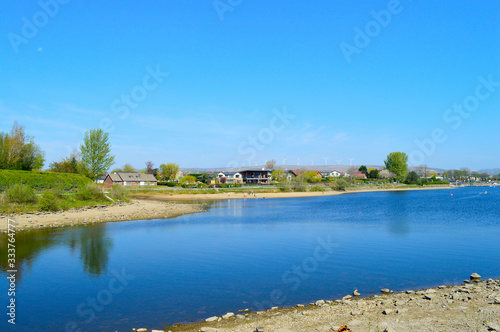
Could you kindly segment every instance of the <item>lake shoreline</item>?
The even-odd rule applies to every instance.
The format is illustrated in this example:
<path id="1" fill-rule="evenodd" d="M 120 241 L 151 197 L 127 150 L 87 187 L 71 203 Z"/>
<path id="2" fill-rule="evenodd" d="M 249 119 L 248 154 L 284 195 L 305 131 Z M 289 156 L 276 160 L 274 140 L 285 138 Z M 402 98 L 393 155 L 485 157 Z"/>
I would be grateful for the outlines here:
<path id="1" fill-rule="evenodd" d="M 293 307 L 275 307 L 264 311 L 248 312 L 243 308 L 237 312 L 207 318 L 205 321 L 186 325 L 178 324 L 165 328 L 165 331 L 178 332 L 233 332 L 255 331 L 260 327 L 259 331 L 291 332 L 308 331 L 336 331 L 342 326 L 346 326 L 353 331 L 421 331 L 425 330 L 444 331 L 462 331 L 466 330 L 483 331 L 500 331 L 500 280 L 487 279 L 482 281 L 465 282 L 460 285 L 444 285 L 432 288 L 377 295 L 369 297 L 354 297 L 346 294 L 345 298 L 334 300 L 321 300 L 308 304 L 299 304 Z"/>
<path id="2" fill-rule="evenodd" d="M 206 211 L 201 204 L 190 204 L 172 203 L 161 201 L 139 200 L 133 200 L 128 203 L 121 203 L 110 205 L 101 205 L 76 209 L 65 210 L 54 212 L 38 212 L 4 215 L 0 216 L 0 232 L 6 232 L 8 225 L 8 219 L 16 221 L 16 231 L 22 231 L 36 229 L 65 227 L 69 226 L 88 225 L 97 223 L 157 219 L 173 218 L 181 215 L 204 212 Z"/>

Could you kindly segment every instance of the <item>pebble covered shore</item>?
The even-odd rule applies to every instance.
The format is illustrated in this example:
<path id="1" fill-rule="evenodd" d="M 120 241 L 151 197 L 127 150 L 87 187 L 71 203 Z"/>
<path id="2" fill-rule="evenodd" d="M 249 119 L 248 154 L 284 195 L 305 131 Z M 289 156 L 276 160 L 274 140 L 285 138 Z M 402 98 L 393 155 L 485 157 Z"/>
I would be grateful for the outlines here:
<path id="1" fill-rule="evenodd" d="M 495 280 L 491 279 L 481 281 L 479 275 L 474 274 L 462 284 L 454 286 L 441 286 L 423 290 L 394 293 L 387 289 L 381 290 L 381 294 L 365 298 L 355 296 L 361 293 L 357 290 L 341 299 L 335 300 L 319 300 L 314 303 L 287 308 L 275 308 L 260 312 L 249 312 L 244 308 L 236 312 L 207 318 L 204 322 L 187 325 L 177 325 L 163 329 L 148 330 L 144 328 L 132 329 L 138 332 L 195 332 L 288 332 L 311 331 L 327 332 L 342 331 L 384 331 L 388 332 L 431 331 L 500 331 L 500 279 Z"/>

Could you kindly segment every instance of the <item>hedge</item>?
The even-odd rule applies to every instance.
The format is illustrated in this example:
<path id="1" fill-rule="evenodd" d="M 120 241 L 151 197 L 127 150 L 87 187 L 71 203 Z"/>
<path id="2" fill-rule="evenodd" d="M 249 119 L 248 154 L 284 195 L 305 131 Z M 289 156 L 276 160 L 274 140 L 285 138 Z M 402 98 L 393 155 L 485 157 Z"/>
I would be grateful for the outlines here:
<path id="1" fill-rule="evenodd" d="M 90 179 L 81 175 L 70 173 L 63 173 L 39 171 L 29 171 L 7 170 L 0 170 L 0 191 L 3 191 L 17 183 L 28 185 L 35 190 L 42 190 L 58 188 L 65 190 L 69 190 L 84 186 L 88 183 L 93 183 Z"/>

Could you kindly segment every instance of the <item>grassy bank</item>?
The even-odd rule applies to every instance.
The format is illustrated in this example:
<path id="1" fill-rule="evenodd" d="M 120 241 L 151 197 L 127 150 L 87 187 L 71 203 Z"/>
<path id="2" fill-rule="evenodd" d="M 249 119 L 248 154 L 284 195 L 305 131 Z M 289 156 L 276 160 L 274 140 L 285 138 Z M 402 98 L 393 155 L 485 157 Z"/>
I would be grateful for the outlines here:
<path id="1" fill-rule="evenodd" d="M 119 201 L 128 201 L 128 194 L 127 190 L 117 185 L 107 192 L 101 191 L 99 187 L 94 184 L 92 180 L 80 175 L 68 173 L 40 172 L 35 172 L 4 170 L 0 172 L 0 213 L 18 213 L 42 211 L 51 211 L 66 210 L 90 206 L 112 204 Z"/>

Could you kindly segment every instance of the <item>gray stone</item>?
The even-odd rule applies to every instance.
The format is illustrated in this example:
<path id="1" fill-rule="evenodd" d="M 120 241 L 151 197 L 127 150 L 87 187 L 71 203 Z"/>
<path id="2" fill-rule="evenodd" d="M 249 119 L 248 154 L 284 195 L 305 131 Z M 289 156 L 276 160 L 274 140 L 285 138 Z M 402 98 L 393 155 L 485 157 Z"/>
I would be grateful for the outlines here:
<path id="1" fill-rule="evenodd" d="M 356 288 L 353 292 L 353 296 L 358 297 L 361 295 L 357 289 Z"/>
<path id="2" fill-rule="evenodd" d="M 212 316 L 214 317 L 210 317 L 205 320 L 205 321 L 210 322 L 218 320 L 219 317 L 217 316 Z"/>
<path id="3" fill-rule="evenodd" d="M 480 275 L 476 273 L 472 273 L 470 276 L 470 279 L 473 280 L 477 280 L 481 279 L 481 276 Z"/>
<path id="4" fill-rule="evenodd" d="M 147 328 L 139 328 L 135 331 L 140 332 L 147 332 Z"/>
<path id="5" fill-rule="evenodd" d="M 386 309 L 381 312 L 385 315 L 387 315 L 391 314 L 395 311 L 393 309 Z"/>
<path id="6" fill-rule="evenodd" d="M 500 304 L 500 297 L 495 297 L 494 300 L 494 302 L 492 303 L 496 304 Z"/>
<path id="7" fill-rule="evenodd" d="M 253 331 L 256 332 L 264 332 L 265 331 L 264 327 L 255 327 L 257 328 Z"/>
<path id="8" fill-rule="evenodd" d="M 486 325 L 489 331 L 500 331 L 500 325 L 495 323 L 486 323 Z"/>
<path id="9" fill-rule="evenodd" d="M 385 294 L 389 294 L 390 292 L 390 290 L 386 288 L 380 290 L 381 292 L 381 293 Z"/>
<path id="10" fill-rule="evenodd" d="M 164 332 L 164 330 L 153 330 L 150 332 Z"/>
<path id="11" fill-rule="evenodd" d="M 243 315 L 239 314 L 235 316 L 236 318 L 240 319 L 244 319 L 247 318 Z"/>
<path id="12" fill-rule="evenodd" d="M 438 292 L 434 289 L 429 289 L 424 293 L 427 294 L 434 294 Z"/>
<path id="13" fill-rule="evenodd" d="M 325 304 L 325 301 L 323 300 L 319 300 L 314 303 L 318 306 L 320 306 Z"/>
<path id="14" fill-rule="evenodd" d="M 231 312 L 229 312 L 222 316 L 223 319 L 228 319 L 234 316 L 235 316 L 235 314 Z"/>
<path id="15" fill-rule="evenodd" d="M 435 298 L 437 296 L 434 294 L 425 294 L 424 297 L 424 299 L 431 300 Z"/>
<path id="16" fill-rule="evenodd" d="M 349 300 L 353 297 L 351 295 L 347 295 L 343 297 L 342 300 Z"/>
<path id="17" fill-rule="evenodd" d="M 200 330 L 200 332 L 217 332 L 218 330 L 216 328 L 210 327 L 202 327 Z"/>

